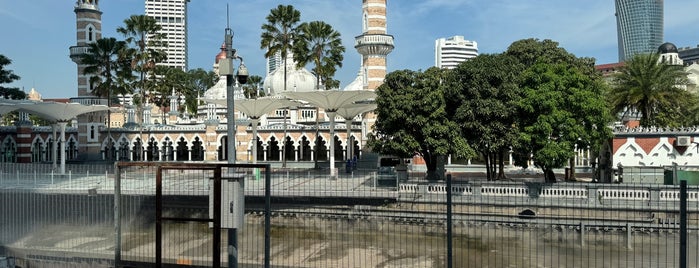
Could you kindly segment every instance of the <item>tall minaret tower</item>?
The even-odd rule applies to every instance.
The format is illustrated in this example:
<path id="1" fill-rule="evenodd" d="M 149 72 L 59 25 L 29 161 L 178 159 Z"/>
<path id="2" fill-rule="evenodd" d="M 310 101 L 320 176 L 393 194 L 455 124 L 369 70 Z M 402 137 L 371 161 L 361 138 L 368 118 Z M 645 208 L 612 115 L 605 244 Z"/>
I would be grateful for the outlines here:
<path id="1" fill-rule="evenodd" d="M 393 36 L 387 34 L 387 25 L 386 20 L 387 8 L 386 4 L 387 0 L 362 0 L 362 8 L 363 12 L 362 17 L 363 33 L 355 38 L 355 47 L 362 56 L 362 68 L 361 72 L 363 76 L 364 86 L 364 90 L 375 90 L 378 86 L 382 84 L 386 74 L 386 56 L 394 49 Z"/>
<path id="2" fill-rule="evenodd" d="M 83 70 L 85 66 L 80 63 L 80 57 L 87 52 L 89 43 L 95 42 L 102 37 L 101 28 L 101 17 L 102 13 L 99 9 L 98 0 L 77 0 L 73 11 L 76 13 L 76 30 L 77 44 L 70 47 L 70 58 L 77 64 L 78 78 L 78 97 L 92 96 L 91 91 L 89 88 L 88 77 L 83 74 Z"/>
<path id="3" fill-rule="evenodd" d="M 81 64 L 81 56 L 87 53 L 89 48 L 89 44 L 95 42 L 102 37 L 101 26 L 101 17 L 102 13 L 99 9 L 98 0 L 77 0 L 75 4 L 74 11 L 76 15 L 76 37 L 77 41 L 76 45 L 70 47 L 70 57 L 77 65 L 77 74 L 78 98 L 72 98 L 70 102 L 77 102 L 88 105 L 93 104 L 107 104 L 106 99 L 97 99 L 91 92 L 89 81 L 89 77 L 83 74 L 85 65 Z M 78 116 L 78 153 L 80 158 L 85 160 L 89 159 L 94 160 L 101 159 L 100 146 L 100 128 L 105 126 L 106 118 L 106 113 L 91 113 Z"/>

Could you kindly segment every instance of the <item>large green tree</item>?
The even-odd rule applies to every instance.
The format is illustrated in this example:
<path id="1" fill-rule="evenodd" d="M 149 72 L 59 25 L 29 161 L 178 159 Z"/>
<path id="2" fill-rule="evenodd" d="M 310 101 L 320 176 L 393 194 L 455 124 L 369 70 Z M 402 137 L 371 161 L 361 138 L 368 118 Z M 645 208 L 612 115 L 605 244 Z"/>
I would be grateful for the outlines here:
<path id="1" fill-rule="evenodd" d="M 525 39 L 513 43 L 505 53 L 518 59 L 527 69 L 520 74 L 519 87 L 522 91 L 523 97 L 517 105 L 518 115 L 519 140 L 514 150 L 516 163 L 521 166 L 527 166 L 527 160 L 533 155 L 534 165 L 543 170 L 546 181 L 552 182 L 556 180 L 552 169 L 563 167 L 568 161 L 574 171 L 573 158 L 575 144 L 581 149 L 589 146 L 595 151 L 599 150 L 601 144 L 612 136 L 608 126 L 612 120 L 605 98 L 607 89 L 600 76 L 594 69 L 594 58 L 579 58 L 558 46 L 557 42 L 549 40 Z"/>
<path id="2" fill-rule="evenodd" d="M 219 78 L 214 71 L 207 71 L 198 67 L 197 69 L 190 70 L 186 73 L 188 73 L 188 77 L 190 81 L 191 88 L 185 92 L 185 104 L 187 111 L 191 114 L 196 114 L 197 108 L 199 104 L 199 97 L 204 94 L 205 91 L 215 85 Z"/>
<path id="3" fill-rule="evenodd" d="M 458 123 L 464 136 L 469 140 L 472 147 L 483 156 L 486 161 L 487 179 L 505 179 L 504 166 L 504 157 L 515 144 L 518 135 L 517 120 L 517 104 L 521 98 L 519 87 L 519 73 L 523 70 L 523 66 L 514 57 L 503 54 L 482 54 L 457 66 L 449 75 L 446 93 L 447 108 L 453 116 L 453 120 Z M 498 167 L 497 178 L 496 175 L 496 163 Z"/>
<path id="4" fill-rule="evenodd" d="M 20 76 L 16 75 L 12 70 L 6 69 L 6 66 L 11 65 L 12 61 L 4 55 L 0 54 L 0 95 L 5 98 L 10 99 L 25 99 L 26 95 L 23 91 L 18 88 L 14 87 L 6 87 L 2 84 L 8 84 L 20 79 Z"/>
<path id="5" fill-rule="evenodd" d="M 542 169 L 547 182 L 556 182 L 553 169 L 565 166 L 573 157 L 576 144 L 582 148 L 589 145 L 597 145 L 590 147 L 595 148 L 611 136 L 611 130 L 607 127 L 612 120 L 604 97 L 605 87 L 602 81 L 588 75 L 583 71 L 564 63 L 553 64 L 549 63 L 537 63 L 522 74 L 522 81 L 520 85 L 523 91 L 524 95 L 519 104 L 520 136 L 517 150 L 521 152 L 529 152 L 533 155 L 534 165 Z"/>
<path id="6" fill-rule="evenodd" d="M 475 154 L 469 146 L 465 137 L 461 135 L 459 125 L 451 119 L 446 110 L 445 92 L 447 85 L 441 82 L 446 79 L 444 70 L 433 67 L 423 72 L 407 70 L 395 71 L 388 74 L 383 84 L 377 88 L 376 109 L 377 120 L 374 126 L 375 133 L 370 136 L 368 145 L 376 152 L 403 157 L 421 156 L 425 160 L 427 169 L 427 180 L 444 179 L 444 166 L 446 157 L 450 154 L 464 158 L 471 157 Z"/>
<path id="7" fill-rule="evenodd" d="M 676 125 L 678 120 L 683 120 L 672 115 L 678 115 L 679 109 L 688 105 L 684 101 L 691 98 L 683 87 L 687 82 L 687 76 L 682 65 L 671 65 L 661 62 L 658 54 L 639 54 L 629 59 L 612 80 L 612 88 L 609 99 L 615 113 L 640 111 L 641 117 L 640 125 L 645 127 L 652 126 L 661 126 Z"/>

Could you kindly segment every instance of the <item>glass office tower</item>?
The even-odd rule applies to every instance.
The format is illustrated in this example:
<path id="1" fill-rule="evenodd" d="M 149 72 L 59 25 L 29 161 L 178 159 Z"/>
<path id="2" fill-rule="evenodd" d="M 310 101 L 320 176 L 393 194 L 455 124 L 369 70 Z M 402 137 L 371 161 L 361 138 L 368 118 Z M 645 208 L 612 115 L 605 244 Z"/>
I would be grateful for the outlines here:
<path id="1" fill-rule="evenodd" d="M 624 61 L 636 54 L 641 53 L 651 53 L 656 51 L 659 46 L 663 43 L 663 0 L 615 0 L 617 28 L 619 55 L 619 62 Z"/>

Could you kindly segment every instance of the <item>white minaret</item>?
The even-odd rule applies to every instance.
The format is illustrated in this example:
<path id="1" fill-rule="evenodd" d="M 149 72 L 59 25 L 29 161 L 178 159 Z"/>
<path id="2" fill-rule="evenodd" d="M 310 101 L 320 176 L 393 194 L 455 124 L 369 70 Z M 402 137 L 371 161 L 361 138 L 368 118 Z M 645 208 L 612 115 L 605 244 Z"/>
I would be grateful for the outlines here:
<path id="1" fill-rule="evenodd" d="M 386 20 L 387 9 L 386 0 L 362 0 L 362 8 L 363 12 L 362 16 L 363 34 L 355 38 L 355 47 L 362 56 L 362 69 L 364 85 L 364 90 L 375 90 L 378 86 L 382 84 L 386 74 L 386 57 L 394 48 L 394 40 L 393 36 L 387 34 L 387 18 Z"/>

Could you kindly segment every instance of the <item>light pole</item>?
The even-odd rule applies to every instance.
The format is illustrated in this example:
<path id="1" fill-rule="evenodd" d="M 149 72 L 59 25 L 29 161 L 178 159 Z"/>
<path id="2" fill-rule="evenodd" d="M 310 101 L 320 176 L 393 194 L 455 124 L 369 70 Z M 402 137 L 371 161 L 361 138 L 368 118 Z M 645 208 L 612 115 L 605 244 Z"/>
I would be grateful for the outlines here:
<path id="1" fill-rule="evenodd" d="M 241 57 L 237 55 L 236 50 L 232 48 L 233 38 L 233 33 L 229 26 L 226 27 L 224 41 L 226 53 L 226 58 L 219 61 L 219 75 L 226 75 L 227 91 L 227 137 L 227 158 L 229 164 L 235 164 L 236 159 L 235 140 L 235 133 L 234 102 L 234 82 L 244 84 L 247 82 L 248 72 Z M 229 228 L 227 233 L 228 235 L 228 266 L 233 268 L 237 267 L 237 243 L 237 228 Z M 238 183 L 237 189 L 241 190 L 237 193 L 232 194 L 243 194 L 243 180 L 236 180 L 232 183 Z M 240 64 L 237 72 L 234 72 L 233 63 L 236 59 L 240 60 Z M 230 176 L 235 176 L 235 174 L 230 174 Z"/>

